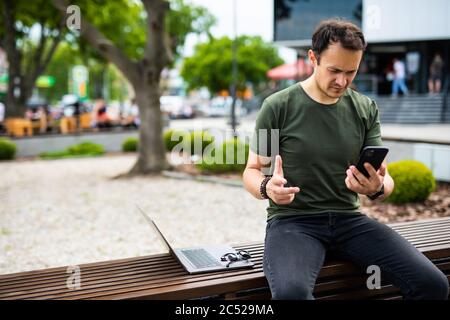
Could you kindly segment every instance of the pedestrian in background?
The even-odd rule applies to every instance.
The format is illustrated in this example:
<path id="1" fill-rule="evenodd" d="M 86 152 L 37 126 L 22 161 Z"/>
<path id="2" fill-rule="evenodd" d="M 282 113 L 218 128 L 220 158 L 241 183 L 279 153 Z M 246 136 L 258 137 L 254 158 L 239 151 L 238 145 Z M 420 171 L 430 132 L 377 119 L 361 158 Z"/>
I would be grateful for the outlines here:
<path id="1" fill-rule="evenodd" d="M 394 76 L 392 84 L 392 94 L 395 98 L 398 94 L 399 90 L 400 89 L 404 95 L 408 95 L 408 89 L 406 85 L 406 70 L 405 63 L 401 60 L 397 58 L 394 58 L 393 63 L 393 70 Z"/>
<path id="2" fill-rule="evenodd" d="M 430 76 L 428 82 L 429 93 L 431 94 L 440 93 L 441 89 L 441 84 L 443 72 L 444 62 L 439 52 L 437 52 L 434 57 L 430 66 L 429 72 Z"/>

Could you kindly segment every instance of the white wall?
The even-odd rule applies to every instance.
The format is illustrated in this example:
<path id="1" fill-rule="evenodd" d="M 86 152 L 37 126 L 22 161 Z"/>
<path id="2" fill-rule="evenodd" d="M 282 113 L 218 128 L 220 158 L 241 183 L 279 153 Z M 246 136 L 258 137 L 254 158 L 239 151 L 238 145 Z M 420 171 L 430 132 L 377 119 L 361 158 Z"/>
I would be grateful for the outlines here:
<path id="1" fill-rule="evenodd" d="M 389 148 L 389 153 L 387 157 L 388 164 L 389 163 L 405 160 L 416 160 L 421 162 L 427 166 L 433 173 L 436 180 L 450 182 L 450 145 L 443 145 L 423 143 L 414 143 L 397 141 L 393 141 L 383 138 L 384 145 Z"/>
<path id="2" fill-rule="evenodd" d="M 407 41 L 439 39 L 450 39 L 450 1 L 446 0 L 363 0 L 363 29 L 366 39 L 369 43 L 380 42 Z"/>

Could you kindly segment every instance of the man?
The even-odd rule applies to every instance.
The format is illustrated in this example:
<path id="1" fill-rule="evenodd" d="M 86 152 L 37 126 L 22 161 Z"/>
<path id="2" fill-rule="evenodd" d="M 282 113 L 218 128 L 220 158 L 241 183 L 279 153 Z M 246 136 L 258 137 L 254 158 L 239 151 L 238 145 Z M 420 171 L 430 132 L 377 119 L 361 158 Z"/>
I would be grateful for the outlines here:
<path id="1" fill-rule="evenodd" d="M 378 110 L 374 101 L 348 88 L 357 72 L 366 44 L 362 32 L 353 23 L 337 20 L 328 20 L 319 25 L 312 38 L 312 49 L 307 53 L 314 67 L 314 74 L 306 80 L 274 94 L 265 100 L 256 120 L 256 135 L 252 142 L 247 166 L 243 174 L 245 188 L 258 199 L 269 199 L 264 258 L 264 270 L 274 299 L 314 299 L 312 292 L 327 250 L 332 250 L 337 256 L 349 259 L 363 266 L 378 265 L 382 276 L 401 289 L 406 299 L 446 299 L 448 295 L 448 284 L 446 276 L 418 250 L 393 230 L 360 212 L 358 193 L 376 199 L 383 199 L 393 191 L 394 183 L 387 170 L 386 160 L 378 171 L 366 163 L 370 178 L 365 178 L 352 164 L 356 163 L 363 146 L 382 146 Z M 264 174 L 272 161 L 274 163 L 272 176 Z M 267 133 L 266 139 L 257 136 L 260 132 Z M 271 152 L 278 143 L 279 154 Z M 267 140 L 267 146 L 261 146 L 261 140 Z"/>
<path id="2" fill-rule="evenodd" d="M 400 89 L 404 95 L 408 95 L 408 89 L 406 85 L 406 70 L 405 63 L 397 58 L 394 58 L 393 63 L 394 76 L 392 84 L 392 94 L 395 98 L 398 94 L 399 90 Z"/>
<path id="3" fill-rule="evenodd" d="M 430 76 L 428 82 L 429 93 L 433 94 L 434 93 L 439 94 L 441 90 L 441 81 L 443 74 L 444 66 L 444 62 L 441 56 L 440 52 L 437 52 L 434 57 L 431 64 L 430 65 L 430 71 L 429 69 Z"/>

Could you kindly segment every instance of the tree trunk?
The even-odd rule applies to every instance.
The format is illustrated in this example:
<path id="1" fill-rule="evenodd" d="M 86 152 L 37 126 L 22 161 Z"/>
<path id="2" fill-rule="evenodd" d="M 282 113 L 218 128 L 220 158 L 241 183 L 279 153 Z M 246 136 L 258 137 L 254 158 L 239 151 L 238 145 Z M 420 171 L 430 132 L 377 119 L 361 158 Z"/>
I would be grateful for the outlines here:
<path id="1" fill-rule="evenodd" d="M 19 76 L 15 76 L 13 72 L 13 74 L 9 75 L 10 79 L 8 85 L 8 89 L 6 97 L 6 103 L 5 118 L 12 118 L 17 117 L 22 118 L 25 116 L 26 106 L 26 101 L 24 101 L 22 91 L 22 86 L 18 84 L 16 86 L 14 83 L 14 79 L 19 79 L 20 82 L 23 79 Z M 16 89 L 20 97 L 16 97 L 15 93 Z"/>
<path id="2" fill-rule="evenodd" d="M 159 174 L 162 170 L 170 168 L 166 158 L 166 153 L 162 137 L 162 120 L 161 120 L 159 83 L 161 71 L 169 62 L 170 57 L 164 41 L 165 34 L 164 27 L 164 19 L 166 12 L 170 9 L 168 1 L 162 0 L 142 0 L 147 14 L 147 43 L 144 54 L 144 58 L 138 62 L 133 61 L 127 57 L 123 51 L 108 39 L 94 26 L 81 15 L 81 36 L 97 50 L 102 57 L 116 65 L 133 86 L 136 96 L 141 121 L 139 137 L 140 137 L 138 159 L 128 175 L 145 174 Z M 66 9 L 66 0 L 52 0 L 53 5 L 64 13 Z"/>
<path id="3" fill-rule="evenodd" d="M 5 117 L 23 117 L 26 109 L 24 104 L 19 100 L 23 85 L 22 83 L 20 65 L 21 57 L 16 45 L 16 37 L 17 33 L 14 25 L 16 18 L 16 7 L 14 1 L 8 0 L 3 3 L 3 26 L 6 32 L 5 37 L 5 49 L 8 61 L 8 77 L 9 75 L 8 88 L 6 98 L 6 104 Z"/>
<path id="4" fill-rule="evenodd" d="M 36 79 L 44 72 L 58 45 L 62 38 L 62 29 L 64 25 L 64 20 L 62 19 L 59 26 L 57 37 L 45 36 L 43 30 L 45 21 L 40 23 L 41 27 L 41 36 L 38 47 L 35 51 L 33 57 L 28 65 L 28 69 L 23 67 L 23 53 L 17 47 L 16 43 L 18 33 L 15 26 L 16 20 L 17 8 L 14 0 L 8 0 L 3 3 L 3 15 L 4 20 L 3 25 L 6 31 L 5 40 L 5 49 L 8 61 L 8 72 L 9 78 L 6 99 L 6 117 L 24 117 L 27 108 L 26 103 L 32 94 Z M 49 38 L 53 38 L 53 42 L 45 56 L 45 44 Z"/>
<path id="5" fill-rule="evenodd" d="M 129 174 L 139 173 L 143 174 L 154 173 L 160 173 L 162 170 L 170 168 L 166 158 L 166 152 L 162 136 L 162 123 L 160 107 L 160 83 L 161 71 L 169 62 L 170 56 L 164 40 L 165 36 L 164 25 L 165 14 L 169 8 L 169 4 L 164 0 L 142 0 L 147 13 L 147 43 L 144 58 L 140 63 L 140 82 L 132 82 L 135 90 L 137 103 L 138 103 L 141 123 L 140 126 L 140 138 L 139 153 L 137 161 Z"/>
<path id="6" fill-rule="evenodd" d="M 170 168 L 166 158 L 166 152 L 162 135 L 162 123 L 159 98 L 160 98 L 159 87 L 159 82 L 146 84 L 148 86 L 135 86 L 136 100 L 139 107 L 140 121 L 138 158 L 129 175 L 142 174 L 157 174 L 166 169 Z"/>

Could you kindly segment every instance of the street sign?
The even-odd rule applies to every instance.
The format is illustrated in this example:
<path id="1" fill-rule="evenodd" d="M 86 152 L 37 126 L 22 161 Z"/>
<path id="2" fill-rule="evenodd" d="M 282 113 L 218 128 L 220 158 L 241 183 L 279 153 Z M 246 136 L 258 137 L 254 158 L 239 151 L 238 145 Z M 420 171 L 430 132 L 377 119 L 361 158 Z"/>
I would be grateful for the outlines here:
<path id="1" fill-rule="evenodd" d="M 81 65 L 77 65 L 72 68 L 71 77 L 72 89 L 72 93 L 76 95 L 81 99 L 83 98 L 87 98 L 88 94 L 87 92 L 88 82 L 88 70 L 85 66 Z"/>
<path id="2" fill-rule="evenodd" d="M 49 88 L 55 85 L 55 78 L 52 76 L 47 76 L 43 75 L 45 76 L 39 76 L 36 81 L 36 86 L 40 88 Z"/>

